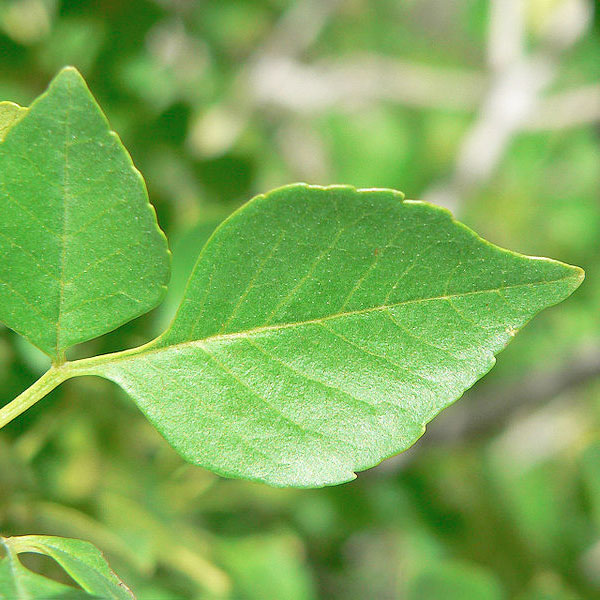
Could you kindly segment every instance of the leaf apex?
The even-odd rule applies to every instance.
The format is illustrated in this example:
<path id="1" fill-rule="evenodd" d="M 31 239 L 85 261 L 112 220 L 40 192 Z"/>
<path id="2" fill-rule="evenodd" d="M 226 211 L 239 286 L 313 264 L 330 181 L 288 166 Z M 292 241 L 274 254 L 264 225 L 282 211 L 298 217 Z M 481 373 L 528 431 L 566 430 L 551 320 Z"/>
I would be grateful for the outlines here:
<path id="1" fill-rule="evenodd" d="M 81 74 L 77 68 L 75 66 L 71 65 L 67 65 L 62 68 L 61 68 L 56 77 L 58 77 L 62 75 L 71 75 L 78 76 L 82 78 L 83 78 Z"/>
<path id="2" fill-rule="evenodd" d="M 566 265 L 572 270 L 572 274 L 571 278 L 573 282 L 571 288 L 570 293 L 572 293 L 579 288 L 585 279 L 586 275 L 585 271 L 580 267 L 572 265 Z"/>
<path id="3" fill-rule="evenodd" d="M 81 86 L 88 91 L 88 87 L 82 75 L 76 67 L 72 66 L 65 66 L 58 72 L 52 80 L 49 87 L 63 84 L 70 85 L 77 85 Z"/>

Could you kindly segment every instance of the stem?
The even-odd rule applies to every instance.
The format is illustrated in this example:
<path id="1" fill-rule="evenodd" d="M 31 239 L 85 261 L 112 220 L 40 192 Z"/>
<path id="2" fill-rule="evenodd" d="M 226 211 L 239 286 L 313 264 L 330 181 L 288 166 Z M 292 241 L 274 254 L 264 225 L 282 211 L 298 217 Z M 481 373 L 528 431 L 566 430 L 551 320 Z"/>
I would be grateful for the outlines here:
<path id="1" fill-rule="evenodd" d="M 45 396 L 62 382 L 74 375 L 69 369 L 62 366 L 57 367 L 53 366 L 32 385 L 13 400 L 0 409 L 0 429 L 24 412 Z"/>

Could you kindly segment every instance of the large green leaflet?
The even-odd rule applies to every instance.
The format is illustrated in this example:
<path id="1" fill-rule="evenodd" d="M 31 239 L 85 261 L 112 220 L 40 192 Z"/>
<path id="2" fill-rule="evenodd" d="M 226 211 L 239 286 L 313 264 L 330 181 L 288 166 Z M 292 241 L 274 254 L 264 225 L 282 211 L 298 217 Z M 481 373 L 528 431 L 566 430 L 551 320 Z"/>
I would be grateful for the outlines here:
<path id="1" fill-rule="evenodd" d="M 90 543 L 79 540 L 49 536 L 30 536 L 0 538 L 0 548 L 6 556 L 0 559 L 0 600 L 80 600 L 98 598 L 109 600 L 133 600 L 133 595 L 123 582 L 115 575 L 98 549 Z M 44 554 L 52 558 L 81 586 L 82 590 L 78 590 L 43 577 L 25 568 L 18 558 L 18 554 L 25 552 Z"/>
<path id="2" fill-rule="evenodd" d="M 175 319 L 167 332 L 150 345 L 97 361 L 92 370 L 117 382 L 133 397 L 151 421 L 186 459 L 228 476 L 254 479 L 277 485 L 314 486 L 340 483 L 413 444 L 433 417 L 450 404 L 494 365 L 494 356 L 536 312 L 567 297 L 581 283 L 582 271 L 555 261 L 520 256 L 491 245 L 454 220 L 447 211 L 421 202 L 404 201 L 399 193 L 383 190 L 358 191 L 342 186 L 323 188 L 293 185 L 256 198 L 231 217 L 214 234 L 202 252 Z"/>
<path id="3" fill-rule="evenodd" d="M 349 481 L 357 472 L 409 447 L 424 433 L 425 425 L 491 368 L 495 355 L 535 313 L 568 297 L 583 280 L 582 270 L 551 260 L 521 256 L 485 242 L 439 207 L 404 199 L 400 193 L 387 190 L 356 190 L 348 186 L 314 187 L 298 183 L 255 198 L 218 227 L 202 251 L 173 324 L 156 341 L 132 350 L 55 366 L 34 388 L 37 400 L 65 378 L 89 374 L 110 378 L 124 388 L 177 451 L 187 460 L 227 476 L 253 479 L 276 485 L 312 487 Z M 0 223 L 0 318 L 56 358 L 70 345 L 103 332 L 155 305 L 162 293 L 168 268 L 164 238 L 159 232 L 142 183 L 129 158 L 108 127 L 78 73 L 68 68 L 55 79 L 48 92 L 10 123 L 0 150 L 0 187 L 0 207 L 11 216 Z M 66 146 L 83 149 L 81 155 L 58 150 Z M 5 422 L 11 418 L 13 407 L 4 411 Z"/>
<path id="4" fill-rule="evenodd" d="M 54 79 L 47 92 L 38 98 L 26 112 L 7 102 L 0 107 L 0 181 L 0 320 L 26 337 L 56 361 L 60 361 L 65 349 L 75 344 L 101 335 L 156 306 L 163 297 L 169 277 L 169 260 L 165 237 L 158 228 L 143 180 L 117 136 L 109 128 L 107 121 L 76 70 L 67 67 Z"/>

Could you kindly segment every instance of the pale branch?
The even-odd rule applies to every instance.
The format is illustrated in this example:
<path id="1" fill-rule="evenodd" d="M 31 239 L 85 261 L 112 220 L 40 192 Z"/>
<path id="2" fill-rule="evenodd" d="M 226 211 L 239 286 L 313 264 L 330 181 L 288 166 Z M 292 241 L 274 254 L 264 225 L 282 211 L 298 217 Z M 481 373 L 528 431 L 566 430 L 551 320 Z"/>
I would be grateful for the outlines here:
<path id="1" fill-rule="evenodd" d="M 500 71 L 523 57 L 525 42 L 524 3 L 520 0 L 490 0 L 490 10 L 487 51 L 487 59 L 489 67 L 494 71 Z"/>
<path id="2" fill-rule="evenodd" d="M 529 131 L 548 130 L 557 130 L 586 125 L 600 122 L 600 84 L 589 84 L 570 90 L 549 95 L 543 101 L 539 103 L 538 108 L 525 125 L 525 129 Z"/>
<path id="3" fill-rule="evenodd" d="M 589 22 L 589 12 L 577 2 L 575 7 L 560 7 L 550 20 L 537 53 L 523 55 L 519 3 L 514 0 L 493 3 L 496 18 L 492 22 L 488 47 L 488 69 L 479 71 L 465 68 L 435 67 L 401 59 L 363 53 L 336 60 L 321 60 L 309 64 L 302 62 L 301 56 L 310 46 L 340 4 L 340 0 L 318 3 L 311 0 L 295 5 L 283 15 L 271 34 L 252 54 L 235 79 L 228 101 L 202 114 L 193 126 L 189 137 L 190 149 L 202 155 L 218 155 L 234 144 L 257 108 L 275 109 L 299 116 L 312 116 L 330 109 L 352 110 L 382 102 L 390 102 L 420 109 L 458 110 L 471 113 L 481 107 L 486 117 L 476 121 L 480 133 L 471 144 L 477 151 L 465 152 L 467 157 L 460 164 L 486 163 L 480 169 L 483 178 L 493 169 L 514 133 L 520 130 L 550 130 L 600 121 L 596 95 L 585 87 L 546 96 L 544 92 L 554 77 L 560 53 L 579 37 Z M 492 139 L 482 153 L 480 139 L 489 135 Z"/>
<path id="4" fill-rule="evenodd" d="M 285 57 L 271 56 L 257 63 L 251 73 L 250 82 L 251 91 L 257 104 L 275 107 L 302 114 L 318 113 L 333 107 L 350 108 L 385 101 L 421 108 L 444 108 L 470 111 L 477 105 L 485 90 L 486 78 L 483 73 L 457 68 L 441 68 L 416 64 L 399 59 L 367 54 L 359 54 L 348 58 L 334 61 L 326 60 L 309 65 Z"/>
<path id="5" fill-rule="evenodd" d="M 251 86 L 254 99 L 258 105 L 271 107 L 294 114 L 309 117 L 334 108 L 348 110 L 385 101 L 420 109 L 448 109 L 472 112 L 480 104 L 485 93 L 488 77 L 484 71 L 461 68 L 443 68 L 417 64 L 409 61 L 369 54 L 362 54 L 339 60 L 326 60 L 307 65 L 291 59 L 273 58 L 260 63 L 252 74 Z M 569 90 L 549 94 L 540 99 L 536 112 L 525 121 L 523 128 L 529 131 L 550 130 L 600 122 L 600 87 L 596 84 L 588 84 Z"/>
<path id="6" fill-rule="evenodd" d="M 291 4 L 289 9 L 284 13 L 264 42 L 254 53 L 252 60 L 256 61 L 262 56 L 277 56 L 298 57 L 310 47 L 318 37 L 324 27 L 340 5 L 343 0 L 304 0 Z"/>
<path id="7" fill-rule="evenodd" d="M 459 210 L 461 199 L 470 196 L 491 177 L 514 136 L 525 127 L 528 120 L 535 114 L 544 92 L 555 79 L 558 73 L 562 54 L 576 42 L 591 24 L 591 8 L 587 3 L 578 1 L 561 3 L 547 20 L 541 34 L 537 49 L 529 53 L 525 53 L 525 43 L 515 35 L 502 40 L 499 35 L 510 26 L 523 37 L 525 33 L 520 8 L 514 0 L 495 0 L 492 5 L 491 19 L 488 35 L 488 56 L 491 81 L 472 127 L 467 131 L 457 155 L 453 173 L 448 180 L 436 183 L 423 195 L 426 200 L 446 207 L 454 211 Z"/>

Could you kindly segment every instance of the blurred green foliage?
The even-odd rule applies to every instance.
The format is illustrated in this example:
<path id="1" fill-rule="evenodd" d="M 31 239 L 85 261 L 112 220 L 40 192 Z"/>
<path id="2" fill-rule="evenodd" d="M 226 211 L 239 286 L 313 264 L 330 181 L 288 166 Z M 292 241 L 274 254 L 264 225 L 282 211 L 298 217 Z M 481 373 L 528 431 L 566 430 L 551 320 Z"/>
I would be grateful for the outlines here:
<path id="1" fill-rule="evenodd" d="M 484 425 L 474 434 L 430 442 L 427 435 L 409 452 L 341 487 L 316 490 L 282 490 L 218 477 L 183 463 L 114 385 L 92 378 L 68 382 L 0 433 L 0 531 L 5 535 L 44 533 L 88 539 L 104 551 L 117 571 L 142 599 L 394 599 L 571 600 L 600 597 L 600 380 L 593 377 L 546 393 L 543 402 L 513 410 L 508 418 L 487 424 L 476 400 L 575 364 L 581 353 L 600 348 L 600 111 L 592 112 L 600 83 L 600 19 L 591 0 L 524 0 L 523 35 L 526 52 L 547 52 L 557 69 L 526 124 L 514 131 L 489 176 L 463 189 L 454 213 L 488 240 L 524 253 L 554 257 L 585 268 L 588 280 L 571 300 L 539 317 L 516 338 L 474 397 L 461 400 Z M 481 95 L 489 91 L 494 75 L 488 56 L 493 3 L 486 0 L 351 0 L 311 2 L 284 0 L 0 0 L 0 97 L 27 105 L 65 63 L 78 66 L 144 175 L 161 224 L 172 243 L 175 270 L 168 299 L 160 309 L 74 351 L 72 358 L 131 347 L 151 339 L 170 320 L 200 247 L 219 221 L 252 195 L 295 180 L 402 189 L 408 197 L 421 198 L 450 179 L 465 138 L 477 121 Z M 3 401 L 12 399 L 42 372 L 46 360 L 11 331 L 0 329 L 0 388 Z M 590 15 L 569 45 L 548 51 L 548 21 L 567 4 Z M 417 77 L 395 87 L 383 77 L 374 91 L 366 88 L 374 63 L 364 72 L 347 66 L 366 56 L 388 64 L 416 67 Z M 459 84 L 459 95 L 438 86 L 429 69 L 441 70 Z M 30 566 L 62 581 L 68 580 L 54 565 L 31 558 Z M 543 104 L 564 93 L 578 94 L 582 104 L 567 105 Z M 452 407 L 438 428 L 449 430 L 454 426 Z M 292 65 L 306 76 L 294 81 Z M 429 84 L 418 94 L 417 82 Z"/>

